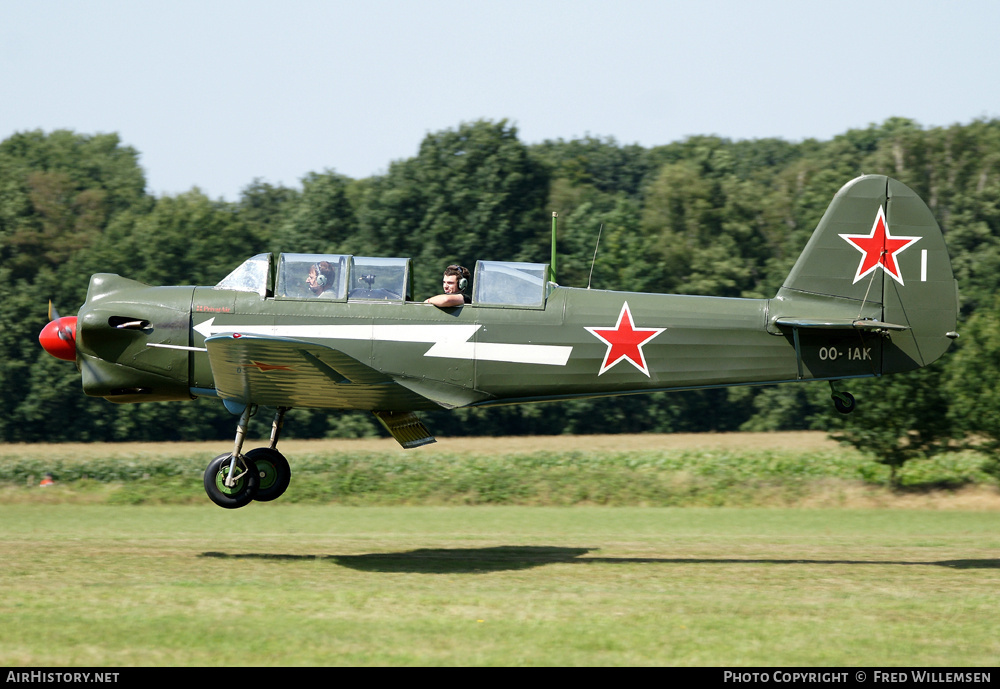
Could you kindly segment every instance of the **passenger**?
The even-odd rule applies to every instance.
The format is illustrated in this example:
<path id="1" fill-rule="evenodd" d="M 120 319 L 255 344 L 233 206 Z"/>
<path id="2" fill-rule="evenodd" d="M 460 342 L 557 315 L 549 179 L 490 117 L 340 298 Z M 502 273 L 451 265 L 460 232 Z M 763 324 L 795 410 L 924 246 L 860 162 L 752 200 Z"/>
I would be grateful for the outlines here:
<path id="1" fill-rule="evenodd" d="M 443 276 L 443 285 L 444 293 L 427 299 L 424 302 L 440 307 L 453 307 L 471 303 L 471 298 L 464 292 L 468 289 L 471 276 L 467 269 L 458 265 L 449 265 L 445 270 Z"/>
<path id="2" fill-rule="evenodd" d="M 334 267 L 329 261 L 322 261 L 311 264 L 306 281 L 307 285 L 310 291 L 316 296 L 321 296 L 328 290 L 335 290 L 336 284 L 334 271 Z M 334 296 L 333 292 L 328 296 Z"/>

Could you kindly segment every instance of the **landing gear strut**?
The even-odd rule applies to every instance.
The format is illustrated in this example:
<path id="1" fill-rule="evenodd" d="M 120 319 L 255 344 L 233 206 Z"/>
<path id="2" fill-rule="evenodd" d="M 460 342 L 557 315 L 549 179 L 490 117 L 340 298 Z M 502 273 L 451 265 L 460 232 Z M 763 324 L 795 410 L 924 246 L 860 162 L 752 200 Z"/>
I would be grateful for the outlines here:
<path id="1" fill-rule="evenodd" d="M 229 509 L 241 508 L 253 501 L 270 501 L 279 497 L 288 487 L 290 480 L 290 468 L 288 462 L 276 447 L 287 408 L 279 408 L 273 420 L 269 447 L 253 449 L 244 455 L 242 449 L 249 420 L 256 410 L 256 405 L 248 405 L 241 415 L 232 452 L 219 455 L 209 464 L 204 476 L 204 486 L 209 498 L 219 506 Z"/>
<path id="2" fill-rule="evenodd" d="M 252 460 L 257 467 L 260 484 L 255 500 L 262 502 L 275 500 L 283 494 L 290 483 L 291 473 L 289 464 L 283 455 L 275 449 L 280 433 L 286 408 L 278 408 L 273 421 L 269 447 L 252 449 L 245 456 Z"/>

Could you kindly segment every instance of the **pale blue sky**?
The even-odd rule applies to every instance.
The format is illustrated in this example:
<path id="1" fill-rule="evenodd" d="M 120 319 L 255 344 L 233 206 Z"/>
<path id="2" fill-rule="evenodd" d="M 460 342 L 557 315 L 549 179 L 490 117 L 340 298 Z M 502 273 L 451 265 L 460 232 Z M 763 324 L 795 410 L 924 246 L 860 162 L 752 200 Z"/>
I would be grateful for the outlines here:
<path id="1" fill-rule="evenodd" d="M 176 194 L 197 186 L 213 198 L 235 199 L 254 178 L 295 187 L 306 173 L 331 169 L 356 179 L 386 171 L 391 161 L 414 156 L 424 135 L 475 119 L 510 120 L 525 143 L 593 135 L 646 146 L 665 144 L 697 133 L 739 138 L 823 139 L 894 116 L 911 117 L 927 128 L 1000 116 L 1000 1 L 801 1 L 504 0 L 500 1 L 304 0 L 3 0 L 0 6 L 0 140 L 22 130 L 67 128 L 82 133 L 116 132 L 140 153 L 150 193 Z"/>

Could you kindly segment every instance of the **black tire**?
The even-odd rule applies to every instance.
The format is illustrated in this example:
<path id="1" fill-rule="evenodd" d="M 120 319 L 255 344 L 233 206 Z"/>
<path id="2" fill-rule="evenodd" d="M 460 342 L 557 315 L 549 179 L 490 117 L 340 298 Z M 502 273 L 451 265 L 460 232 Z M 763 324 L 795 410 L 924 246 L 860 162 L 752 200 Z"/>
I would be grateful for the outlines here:
<path id="1" fill-rule="evenodd" d="M 209 498 L 216 504 L 227 509 L 234 509 L 242 507 L 253 501 L 257 494 L 259 483 L 259 475 L 253 460 L 244 455 L 237 460 L 237 470 L 246 469 L 232 488 L 225 486 L 225 478 L 228 474 L 232 453 L 224 453 L 213 459 L 208 466 L 204 475 L 204 486 Z"/>
<path id="2" fill-rule="evenodd" d="M 854 411 L 856 407 L 856 401 L 852 394 L 847 392 L 838 392 L 832 396 L 836 410 L 843 414 L 848 414 Z"/>
<path id="3" fill-rule="evenodd" d="M 289 486 L 291 474 L 289 463 L 281 453 L 271 448 L 256 448 L 247 452 L 246 457 L 256 464 L 259 487 L 254 501 L 265 502 L 274 500 L 281 496 Z"/>

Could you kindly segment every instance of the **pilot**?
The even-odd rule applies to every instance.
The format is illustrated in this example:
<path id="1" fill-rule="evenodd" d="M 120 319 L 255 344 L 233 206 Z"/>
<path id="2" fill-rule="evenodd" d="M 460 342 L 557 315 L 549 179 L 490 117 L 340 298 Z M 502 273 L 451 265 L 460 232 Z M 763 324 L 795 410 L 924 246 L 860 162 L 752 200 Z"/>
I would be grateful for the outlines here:
<path id="1" fill-rule="evenodd" d="M 471 276 L 467 269 L 459 265 L 449 265 L 445 270 L 443 276 L 443 287 L 444 293 L 426 299 L 424 303 L 429 303 L 439 307 L 452 307 L 470 303 L 471 299 L 465 292 L 468 287 Z"/>
<path id="2" fill-rule="evenodd" d="M 334 267 L 329 261 L 320 261 L 311 265 L 306 280 L 307 288 L 316 296 L 321 296 L 328 290 L 335 290 Z M 332 292 L 327 296 L 334 296 Z"/>

